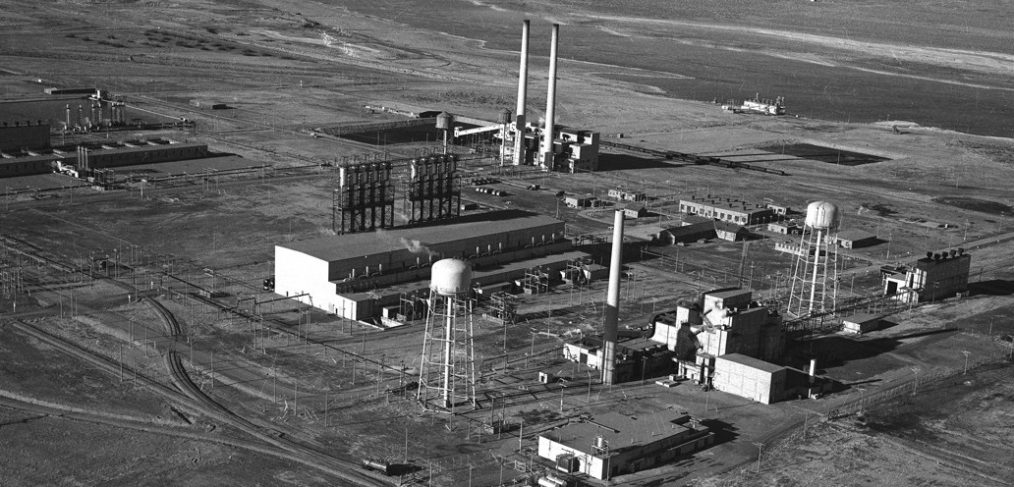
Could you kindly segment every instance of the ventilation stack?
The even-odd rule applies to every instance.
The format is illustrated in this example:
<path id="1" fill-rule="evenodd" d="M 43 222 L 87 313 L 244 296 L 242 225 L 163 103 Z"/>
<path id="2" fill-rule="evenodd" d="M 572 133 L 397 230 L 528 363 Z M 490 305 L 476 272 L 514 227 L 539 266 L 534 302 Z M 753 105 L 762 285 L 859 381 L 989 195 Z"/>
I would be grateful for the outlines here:
<path id="1" fill-rule="evenodd" d="M 555 169 L 554 143 L 556 91 L 557 55 L 558 47 L 559 24 L 553 24 L 551 41 L 550 62 L 548 78 L 547 103 L 545 117 L 545 126 L 543 131 L 542 144 L 540 148 L 542 157 L 541 166 L 544 171 L 550 171 Z"/>
<path id="2" fill-rule="evenodd" d="M 604 324 L 602 370 L 602 380 L 604 384 L 610 385 L 616 382 L 616 345 L 618 337 L 618 320 L 620 287 L 622 268 L 622 245 L 624 230 L 624 214 L 623 210 L 617 210 L 614 215 L 613 238 Z"/>
<path id="3" fill-rule="evenodd" d="M 472 316 L 472 302 L 469 296 L 471 289 L 471 269 L 466 262 L 456 259 L 444 259 L 433 263 L 423 346 L 420 362 L 420 386 L 417 392 L 417 398 L 424 407 L 446 410 L 453 413 L 456 407 L 468 404 L 475 408 L 475 370 Z"/>
<path id="4" fill-rule="evenodd" d="M 514 128 L 514 142 L 513 165 L 519 165 L 524 164 L 527 158 L 527 148 L 525 142 L 526 112 L 527 97 L 529 44 L 530 20 L 524 19 L 523 25 L 517 97 Z"/>

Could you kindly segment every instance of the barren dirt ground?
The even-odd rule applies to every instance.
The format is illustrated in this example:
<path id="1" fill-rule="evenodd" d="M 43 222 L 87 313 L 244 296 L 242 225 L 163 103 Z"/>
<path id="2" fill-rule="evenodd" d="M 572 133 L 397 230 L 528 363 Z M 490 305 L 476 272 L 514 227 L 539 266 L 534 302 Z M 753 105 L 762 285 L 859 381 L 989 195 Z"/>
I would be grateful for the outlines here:
<path id="1" fill-rule="evenodd" d="M 531 467 L 535 436 L 583 413 L 681 408 L 722 428 L 722 443 L 668 467 L 618 479 L 615 484 L 642 485 L 1009 485 L 1010 368 L 989 368 L 1005 360 L 1014 334 L 1014 269 L 1010 256 L 1014 211 L 1014 146 L 1010 116 L 1011 12 L 1006 2 L 746 2 L 450 2 L 439 7 L 420 1 L 326 3 L 308 0 L 47 2 L 0 0 L 0 120 L 61 119 L 61 114 L 8 101 L 40 97 L 47 86 L 98 86 L 127 101 L 136 117 L 187 117 L 195 129 L 65 136 L 66 141 L 163 137 L 200 142 L 231 157 L 189 165 L 124 169 L 152 180 L 102 194 L 86 187 L 46 192 L 37 189 L 71 184 L 54 175 L 3 180 L 0 263 L 23 268 L 25 289 L 1 295 L 0 485 L 382 485 L 410 479 L 435 485 L 494 485 L 520 479 Z M 629 226 L 635 241 L 673 223 L 664 198 L 709 194 L 802 207 L 817 199 L 834 201 L 844 210 L 844 228 L 875 233 L 882 243 L 842 254 L 849 299 L 878 292 L 880 265 L 911 261 L 929 251 L 962 246 L 973 255 L 972 295 L 887 316 L 894 326 L 857 339 L 833 335 L 813 340 L 816 349 L 836 351 L 822 369 L 849 387 L 839 395 L 766 407 L 720 393 L 636 383 L 610 389 L 588 383 L 591 372 L 561 362 L 558 338 L 596 330 L 605 283 L 521 298 L 517 327 L 478 326 L 477 348 L 483 365 L 484 408 L 452 417 L 423 413 L 407 390 L 420 344 L 419 325 L 384 331 L 326 316 L 262 290 L 260 280 L 272 274 L 273 244 L 330 234 L 332 173 L 319 164 L 371 157 L 406 157 L 437 148 L 430 133 L 403 143 L 379 133 L 358 141 L 311 135 L 319 129 L 405 118 L 364 109 L 364 105 L 441 110 L 489 120 L 514 103 L 520 19 L 533 18 L 529 118 L 543 114 L 549 22 L 563 22 L 557 120 L 569 126 L 599 130 L 606 141 L 716 156 L 783 171 L 785 176 L 704 166 L 683 166 L 610 149 L 602 155 L 603 171 L 593 174 L 502 174 L 485 158 L 462 163 L 469 175 L 497 175 L 508 197 L 463 193 L 484 208 L 521 208 L 559 216 L 597 258 L 609 224 L 608 210 L 579 211 L 561 206 L 555 192 L 603 194 L 613 187 L 645 191 L 655 215 Z M 765 300 L 784 294 L 789 261 L 768 235 L 745 250 L 742 243 L 696 243 L 684 248 L 654 248 L 683 263 L 677 274 L 650 258 L 631 264 L 620 322 L 633 327 L 703 290 L 737 283 L 739 267 L 750 268 L 749 285 Z M 709 98 L 752 96 L 787 95 L 797 119 L 724 114 Z M 871 154 L 886 161 L 851 166 L 790 155 L 798 143 Z M 524 436 L 480 433 L 499 405 L 507 421 L 525 424 Z M 524 388 L 544 369 L 570 377 L 571 385 Z M 866 424 L 819 421 L 835 409 L 865 412 Z M 365 473 L 356 464 L 366 457 L 395 465 L 392 477 Z M 188 390 L 168 358 L 176 355 L 198 391 Z M 215 170 L 264 166 L 241 176 L 218 176 Z M 884 408 L 865 407 L 869 397 L 893 397 Z M 200 301 L 190 291 L 199 287 L 219 297 Z M 756 442 L 764 444 L 759 474 L 755 470 Z M 232 109 L 209 110 L 218 101 Z"/>

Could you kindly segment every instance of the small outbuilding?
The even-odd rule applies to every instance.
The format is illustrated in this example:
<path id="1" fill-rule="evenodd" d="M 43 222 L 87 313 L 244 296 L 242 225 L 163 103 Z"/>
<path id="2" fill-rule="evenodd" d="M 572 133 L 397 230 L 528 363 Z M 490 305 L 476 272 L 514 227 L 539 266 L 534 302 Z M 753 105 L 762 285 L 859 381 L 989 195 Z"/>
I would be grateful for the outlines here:
<path id="1" fill-rule="evenodd" d="M 644 217 L 648 216 L 649 212 L 646 207 L 642 204 L 631 204 L 633 205 L 628 205 L 623 208 L 624 214 L 625 217 L 635 219 Z"/>
<path id="2" fill-rule="evenodd" d="M 879 329 L 881 325 L 882 317 L 878 315 L 866 313 L 854 315 L 846 318 L 842 321 L 843 326 L 842 331 L 846 333 L 858 335 Z"/>
<path id="3" fill-rule="evenodd" d="M 734 242 L 747 239 L 750 234 L 746 228 L 740 225 L 724 221 L 716 221 L 714 224 L 716 237 L 727 241 Z"/>
<path id="4" fill-rule="evenodd" d="M 858 230 L 848 230 L 850 231 L 839 232 L 834 238 L 834 244 L 840 247 L 849 249 L 858 248 L 874 245 L 878 243 L 878 240 L 876 236 L 870 233 Z"/>

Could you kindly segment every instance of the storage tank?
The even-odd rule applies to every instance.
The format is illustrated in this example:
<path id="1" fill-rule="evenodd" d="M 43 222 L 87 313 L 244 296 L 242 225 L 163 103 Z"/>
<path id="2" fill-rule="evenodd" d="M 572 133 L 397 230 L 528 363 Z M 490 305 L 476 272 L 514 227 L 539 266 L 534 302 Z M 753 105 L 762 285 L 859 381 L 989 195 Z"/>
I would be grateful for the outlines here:
<path id="1" fill-rule="evenodd" d="M 833 228 L 836 225 L 838 208 L 832 203 L 824 201 L 818 201 L 808 204 L 805 221 L 805 225 L 814 229 L 821 230 L 825 230 Z"/>
<path id="2" fill-rule="evenodd" d="M 471 287 L 471 269 L 467 262 L 457 259 L 443 259 L 432 264 L 432 269 L 430 289 L 440 295 L 447 296 L 452 296 L 467 293 Z"/>
<path id="3" fill-rule="evenodd" d="M 502 125 L 510 124 L 511 120 L 511 113 L 509 109 L 505 108 L 500 110 L 498 114 L 497 122 Z"/>

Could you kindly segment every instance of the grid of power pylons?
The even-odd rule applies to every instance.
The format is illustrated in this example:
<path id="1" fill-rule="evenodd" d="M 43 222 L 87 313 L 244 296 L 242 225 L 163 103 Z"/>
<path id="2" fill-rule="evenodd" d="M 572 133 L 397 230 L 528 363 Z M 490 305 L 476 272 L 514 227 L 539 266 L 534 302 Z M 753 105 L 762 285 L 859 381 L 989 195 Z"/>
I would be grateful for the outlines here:
<path id="1" fill-rule="evenodd" d="M 377 154 L 370 157 L 344 158 L 337 166 L 335 188 L 333 192 L 332 211 L 332 230 L 337 234 L 354 233 L 394 227 L 395 223 L 395 211 L 396 191 L 392 176 L 396 165 L 406 164 L 408 170 L 404 189 L 407 224 L 414 224 L 460 216 L 461 206 L 461 189 L 460 176 L 457 171 L 458 157 L 454 154 L 429 154 L 407 159 L 392 160 L 386 155 Z"/>

